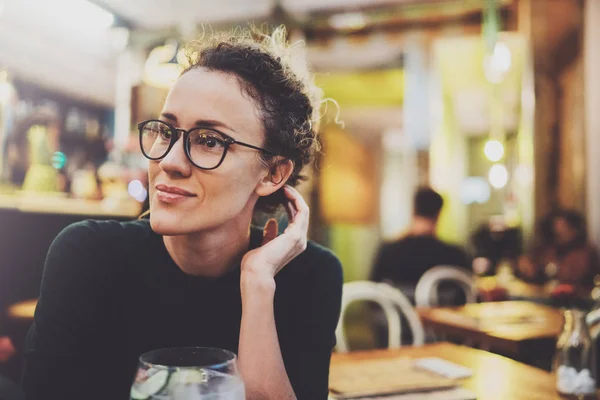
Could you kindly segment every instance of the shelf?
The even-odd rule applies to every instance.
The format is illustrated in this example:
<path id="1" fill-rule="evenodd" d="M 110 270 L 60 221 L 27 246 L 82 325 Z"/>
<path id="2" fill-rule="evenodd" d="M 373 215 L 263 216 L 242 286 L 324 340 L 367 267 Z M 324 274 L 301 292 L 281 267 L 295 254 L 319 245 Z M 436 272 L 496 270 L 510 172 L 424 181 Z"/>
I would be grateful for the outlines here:
<path id="1" fill-rule="evenodd" d="M 142 212 L 142 204 L 133 199 L 119 199 L 87 200 L 40 194 L 36 195 L 0 195 L 0 209 L 14 209 L 22 212 L 52 214 L 81 215 L 112 217 L 128 217 L 135 218 Z"/>

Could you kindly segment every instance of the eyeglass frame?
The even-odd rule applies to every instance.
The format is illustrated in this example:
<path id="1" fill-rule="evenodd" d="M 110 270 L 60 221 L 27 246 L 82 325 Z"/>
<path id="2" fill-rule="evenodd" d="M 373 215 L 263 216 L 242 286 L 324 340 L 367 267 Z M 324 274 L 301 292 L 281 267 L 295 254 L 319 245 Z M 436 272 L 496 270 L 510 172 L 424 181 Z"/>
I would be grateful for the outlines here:
<path id="1" fill-rule="evenodd" d="M 270 156 L 276 156 L 276 154 L 266 149 L 243 142 L 236 140 L 214 128 L 208 128 L 200 126 L 196 126 L 188 130 L 177 128 L 164 121 L 156 119 L 150 119 L 138 123 L 139 139 L 140 148 L 143 155 L 149 160 L 156 161 L 163 159 L 168 155 L 172 148 L 183 134 L 183 145 L 186 156 L 192 165 L 203 170 L 213 170 L 218 168 L 223 162 L 230 146 L 234 144 L 240 145 L 249 148 L 253 149 Z M 224 149 L 220 160 L 215 167 L 208 168 L 202 167 L 195 163 L 192 159 L 188 142 L 188 139 L 191 132 L 199 129 L 206 130 L 214 132 L 224 138 Z M 142 135 L 143 137 L 143 129 L 147 124 L 153 122 L 159 122 L 169 127 L 172 135 L 168 148 L 162 156 L 154 158 L 147 155 L 144 149 Z"/>

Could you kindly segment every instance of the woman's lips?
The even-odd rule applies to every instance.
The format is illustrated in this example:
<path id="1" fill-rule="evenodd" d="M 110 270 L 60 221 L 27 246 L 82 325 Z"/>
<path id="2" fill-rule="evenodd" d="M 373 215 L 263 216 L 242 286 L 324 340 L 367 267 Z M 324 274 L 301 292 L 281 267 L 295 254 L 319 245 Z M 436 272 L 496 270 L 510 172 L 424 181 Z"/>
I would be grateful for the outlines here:
<path id="1" fill-rule="evenodd" d="M 194 194 L 184 189 L 172 186 L 164 185 L 156 185 L 156 196 L 158 200 L 164 203 L 175 203 L 183 201 L 188 198 L 195 197 Z"/>

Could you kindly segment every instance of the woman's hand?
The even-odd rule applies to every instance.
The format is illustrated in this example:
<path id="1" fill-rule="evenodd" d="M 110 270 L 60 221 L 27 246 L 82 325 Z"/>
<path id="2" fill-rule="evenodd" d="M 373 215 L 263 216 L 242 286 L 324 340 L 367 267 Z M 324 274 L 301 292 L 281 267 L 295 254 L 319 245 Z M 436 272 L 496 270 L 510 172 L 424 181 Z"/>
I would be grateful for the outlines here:
<path id="1" fill-rule="evenodd" d="M 284 192 L 289 200 L 286 207 L 290 223 L 283 233 L 278 236 L 278 225 L 276 219 L 269 219 L 264 228 L 262 245 L 250 251 L 244 255 L 241 265 L 242 274 L 249 273 L 265 279 L 273 279 L 278 272 L 292 260 L 306 249 L 307 241 L 307 233 L 309 222 L 309 209 L 305 201 L 297 190 L 289 186 L 285 186 Z"/>
<path id="2" fill-rule="evenodd" d="M 296 399 L 296 397 L 285 367 L 278 338 L 274 313 L 275 275 L 287 264 L 306 249 L 309 218 L 309 209 L 299 192 L 286 185 L 284 192 L 289 201 L 286 205 L 290 223 L 284 232 L 278 236 L 277 222 L 271 218 L 264 227 L 262 245 L 246 253 L 242 259 L 240 285 L 242 305 L 242 313 L 238 351 L 240 371 L 246 387 L 246 398 L 251 399 Z"/>

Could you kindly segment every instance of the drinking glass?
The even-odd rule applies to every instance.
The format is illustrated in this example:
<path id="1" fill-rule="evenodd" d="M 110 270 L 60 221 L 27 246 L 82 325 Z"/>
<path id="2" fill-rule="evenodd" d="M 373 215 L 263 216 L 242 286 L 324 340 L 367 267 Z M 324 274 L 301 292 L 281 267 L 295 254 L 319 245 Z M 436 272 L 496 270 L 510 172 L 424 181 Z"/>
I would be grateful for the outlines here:
<path id="1" fill-rule="evenodd" d="M 553 370 L 556 375 L 557 390 L 561 395 L 579 399 L 596 399 L 596 369 L 593 344 L 586 322 L 586 313 L 576 309 L 566 309 L 564 313 L 564 327 L 557 343 L 557 348 L 553 363 Z"/>
<path id="2" fill-rule="evenodd" d="M 133 383 L 130 396 L 132 400 L 245 400 L 244 386 L 237 365 L 237 359 L 235 354 L 229 351 L 221 349 L 200 347 L 182 347 L 180 348 L 168 348 L 151 351 L 140 356 L 136 377 Z"/>

